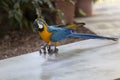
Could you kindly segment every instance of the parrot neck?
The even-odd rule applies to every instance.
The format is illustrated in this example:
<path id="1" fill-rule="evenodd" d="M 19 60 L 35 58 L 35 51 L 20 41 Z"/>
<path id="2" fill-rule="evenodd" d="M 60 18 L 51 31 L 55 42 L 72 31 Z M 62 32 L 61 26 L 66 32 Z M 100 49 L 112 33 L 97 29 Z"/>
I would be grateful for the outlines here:
<path id="1" fill-rule="evenodd" d="M 43 24 L 43 25 L 44 30 L 42 31 L 48 31 L 48 26 L 45 24 Z"/>
<path id="2" fill-rule="evenodd" d="M 43 31 L 39 32 L 39 34 L 44 41 L 48 43 L 50 42 L 50 38 L 52 34 L 52 33 L 48 31 L 48 26 L 45 24 L 43 24 L 43 29 L 44 27 Z"/>

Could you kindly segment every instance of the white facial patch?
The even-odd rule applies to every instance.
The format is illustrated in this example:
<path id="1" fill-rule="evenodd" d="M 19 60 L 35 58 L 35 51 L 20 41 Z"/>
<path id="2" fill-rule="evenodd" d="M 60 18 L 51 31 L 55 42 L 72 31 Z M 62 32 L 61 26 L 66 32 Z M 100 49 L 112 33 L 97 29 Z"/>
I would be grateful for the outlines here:
<path id="1" fill-rule="evenodd" d="M 43 27 L 44 26 L 38 23 L 39 28 L 42 29 Z"/>

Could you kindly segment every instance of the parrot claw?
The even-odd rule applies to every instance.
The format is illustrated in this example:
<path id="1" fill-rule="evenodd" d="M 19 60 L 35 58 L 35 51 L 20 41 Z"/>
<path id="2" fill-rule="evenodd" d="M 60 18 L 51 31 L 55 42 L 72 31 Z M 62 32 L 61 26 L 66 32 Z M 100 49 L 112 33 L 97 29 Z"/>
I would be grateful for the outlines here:
<path id="1" fill-rule="evenodd" d="M 55 56 L 59 55 L 58 54 L 59 49 L 57 48 L 55 48 L 54 51 Z"/>
<path id="2" fill-rule="evenodd" d="M 47 53 L 47 46 L 41 46 L 40 51 L 39 50 L 40 56 L 42 54 L 46 55 Z"/>
<path id="3" fill-rule="evenodd" d="M 39 52 L 41 56 L 42 54 L 45 55 L 47 54 L 51 56 L 51 55 L 55 54 L 55 56 L 58 52 L 58 48 L 55 47 L 54 49 L 51 45 L 49 46 L 41 46 L 41 48 Z"/>
<path id="4" fill-rule="evenodd" d="M 50 55 L 57 54 L 58 53 L 58 49 L 55 47 L 54 49 L 54 46 L 49 46 L 48 51 L 49 56 Z"/>

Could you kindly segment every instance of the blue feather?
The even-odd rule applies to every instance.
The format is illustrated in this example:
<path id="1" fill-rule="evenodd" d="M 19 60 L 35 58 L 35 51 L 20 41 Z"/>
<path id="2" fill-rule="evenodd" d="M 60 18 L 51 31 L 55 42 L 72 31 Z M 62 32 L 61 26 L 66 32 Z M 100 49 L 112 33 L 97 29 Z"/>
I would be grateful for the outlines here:
<path id="1" fill-rule="evenodd" d="M 90 34 L 74 33 L 73 33 L 71 29 L 65 28 L 61 28 L 54 26 L 48 26 L 48 31 L 51 32 L 52 32 L 52 34 L 50 40 L 54 42 L 61 41 L 59 40 L 64 40 L 65 38 L 69 38 L 73 37 L 74 38 L 78 38 L 91 39 L 107 39 L 112 40 L 116 40 L 119 38 L 107 37 L 101 36 Z"/>
<path id="2" fill-rule="evenodd" d="M 72 30 L 71 29 L 63 28 L 58 28 L 51 26 L 50 28 L 49 26 L 49 31 L 53 33 L 52 34 L 50 40 L 54 42 L 62 40 L 68 37 L 68 34 L 69 36 L 72 32 Z"/>
<path id="3" fill-rule="evenodd" d="M 70 37 L 80 38 L 91 39 L 97 39 L 95 38 L 100 39 L 107 39 L 108 37 L 99 36 L 91 34 L 87 34 L 77 33 L 73 33 L 68 36 Z"/>

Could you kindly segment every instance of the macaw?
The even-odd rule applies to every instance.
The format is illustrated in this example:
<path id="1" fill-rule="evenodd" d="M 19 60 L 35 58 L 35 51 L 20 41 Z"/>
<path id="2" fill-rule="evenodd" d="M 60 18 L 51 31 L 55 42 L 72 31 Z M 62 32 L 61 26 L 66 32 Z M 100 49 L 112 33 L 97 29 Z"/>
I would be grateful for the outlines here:
<path id="1" fill-rule="evenodd" d="M 115 41 L 119 39 L 117 38 L 111 37 L 107 37 L 101 36 L 90 34 L 76 33 L 72 31 L 73 30 L 69 28 L 76 26 L 84 25 L 84 23 L 70 24 L 70 25 L 68 24 L 64 25 L 66 24 L 60 25 L 55 25 L 49 26 L 43 18 L 39 18 L 35 19 L 35 20 L 33 24 L 34 29 L 35 28 L 42 40 L 43 40 L 47 43 L 44 47 L 43 45 L 42 51 L 43 50 L 45 51 L 42 53 L 46 54 L 46 46 L 48 50 L 48 54 L 50 54 L 57 53 L 58 51 L 57 47 L 59 43 L 59 41 L 63 40 L 67 38 L 78 38 L 93 39 L 106 39 Z M 54 50 L 52 49 L 51 48 L 51 42 L 54 42 Z"/>

